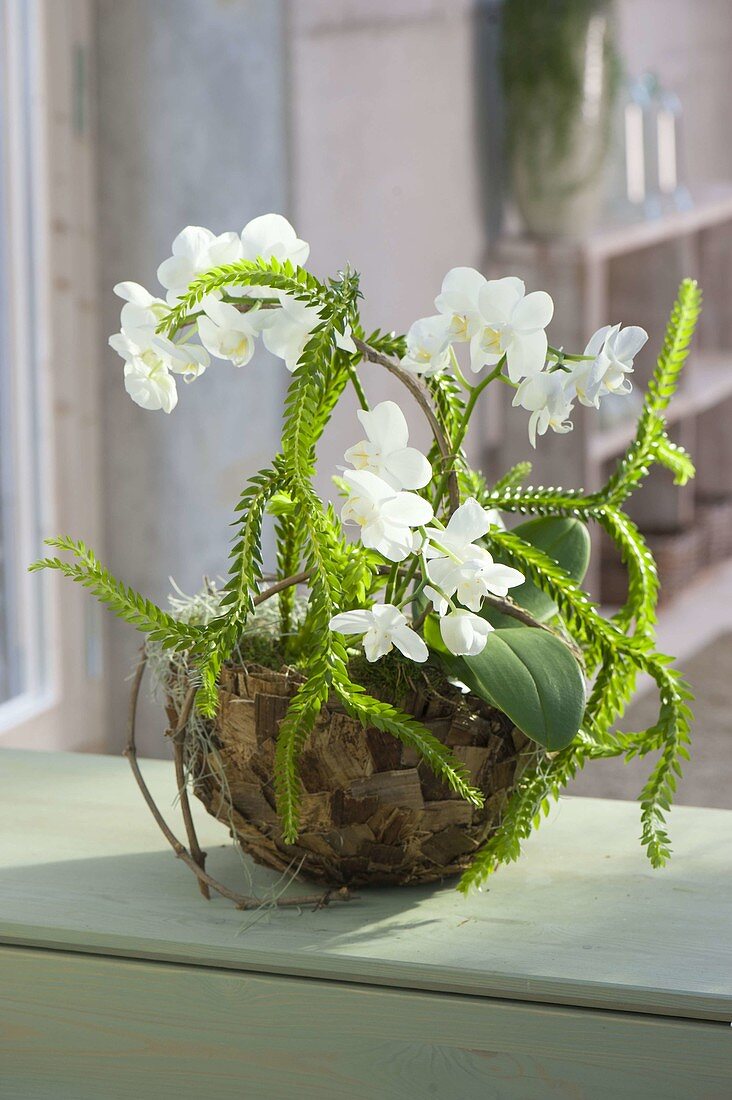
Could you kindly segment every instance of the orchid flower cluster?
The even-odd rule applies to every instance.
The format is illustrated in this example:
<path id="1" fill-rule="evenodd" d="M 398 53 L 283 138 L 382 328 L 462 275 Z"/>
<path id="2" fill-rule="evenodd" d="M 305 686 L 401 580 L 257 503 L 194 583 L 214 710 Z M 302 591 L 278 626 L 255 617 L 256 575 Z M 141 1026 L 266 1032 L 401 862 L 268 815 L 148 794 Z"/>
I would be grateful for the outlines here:
<path id="1" fill-rule="evenodd" d="M 159 265 L 157 276 L 167 295 L 164 301 L 133 281 L 120 282 L 113 290 L 126 301 L 121 312 L 121 330 L 108 341 L 125 361 L 124 375 L 127 392 L 142 408 L 170 413 L 178 402 L 176 375 L 191 383 L 202 375 L 213 357 L 243 367 L 252 360 L 258 336 L 272 354 L 284 360 L 287 370 L 294 371 L 307 342 L 320 320 L 319 310 L 286 293 L 250 287 L 227 287 L 225 292 L 212 291 L 202 299 L 195 330 L 176 342 L 157 331 L 170 306 L 175 306 L 196 277 L 213 268 L 243 260 L 274 259 L 304 267 L 310 249 L 281 214 L 266 214 L 249 221 L 240 234 L 227 232 L 217 235 L 204 227 L 188 226 L 174 238 L 171 256 Z M 473 268 L 459 267 L 448 271 L 435 302 L 437 314 L 415 321 L 408 332 L 401 367 L 414 374 L 428 376 L 452 370 L 462 378 L 454 346 L 468 344 L 470 370 L 476 374 L 505 362 L 507 374 L 500 377 L 517 391 L 512 404 L 531 412 L 528 428 L 531 445 L 550 428 L 559 434 L 570 431 L 574 401 L 598 409 L 603 395 L 630 393 L 634 359 L 649 338 L 639 326 L 605 325 L 591 336 L 582 355 L 567 354 L 549 346 L 545 330 L 553 318 L 554 303 L 546 291 L 525 292 L 524 282 L 516 276 L 490 280 Z M 349 323 L 336 333 L 336 345 L 344 351 L 356 352 Z"/>
<path id="2" fill-rule="evenodd" d="M 424 454 L 408 445 L 408 426 L 403 412 L 394 401 L 383 401 L 370 411 L 360 410 L 358 415 L 367 437 L 347 450 L 344 458 L 355 468 L 342 474 L 347 496 L 340 515 L 344 523 L 358 524 L 363 545 L 393 563 L 401 563 L 414 554 L 422 566 L 422 583 L 419 587 L 438 615 L 441 638 L 451 654 L 475 656 L 484 650 L 492 624 L 480 613 L 486 595 L 505 597 L 510 588 L 523 584 L 526 578 L 514 568 L 494 562 L 492 555 L 478 542 L 494 524 L 500 526 L 500 519 L 471 497 L 459 506 L 444 526 L 437 518 L 429 501 L 414 490 L 424 489 L 432 479 L 432 466 Z M 338 614 L 331 619 L 330 628 L 347 635 L 362 634 L 365 655 L 372 663 L 395 648 L 415 662 L 426 662 L 430 651 L 421 637 L 410 627 L 401 608 L 390 603 Z M 403 603 L 414 603 L 415 592 L 408 592 Z"/>
<path id="3" fill-rule="evenodd" d="M 157 273 L 163 291 L 155 295 L 135 282 L 120 282 L 121 326 L 109 343 L 123 357 L 125 390 L 141 408 L 171 413 L 178 400 L 177 382 L 198 380 L 216 358 L 242 368 L 252 361 L 258 340 L 291 371 L 280 448 L 269 466 L 249 477 L 238 500 L 229 572 L 215 613 L 198 622 L 170 614 L 113 576 L 83 542 L 66 537 L 48 541 L 72 558 L 45 557 L 32 568 L 57 570 L 83 585 L 156 644 L 183 656 L 195 686 L 197 711 L 205 720 L 217 714 L 219 676 L 226 661 L 246 659 L 246 639 L 256 628 L 258 605 L 275 596 L 279 607 L 278 661 L 299 669 L 301 683 L 277 732 L 274 779 L 284 838 L 297 837 L 301 797 L 298 758 L 323 706 L 334 694 L 349 715 L 408 744 L 456 794 L 479 806 L 484 798 L 453 751 L 414 717 L 357 682 L 360 653 L 345 642 L 359 637 L 367 662 L 386 661 L 409 679 L 413 664 L 496 707 L 550 755 L 524 774 L 499 828 L 477 855 L 462 885 L 477 885 L 500 863 L 514 858 L 547 801 L 591 758 L 661 753 L 641 794 L 642 840 L 654 865 L 663 864 L 670 850 L 663 822 L 689 736 L 689 691 L 668 659 L 655 651 L 654 626 L 659 580 L 650 550 L 623 507 L 654 464 L 664 465 L 681 485 L 695 473 L 690 457 L 667 434 L 665 412 L 677 386 L 701 304 L 696 282 L 682 282 L 655 371 L 645 392 L 635 437 L 605 485 L 594 492 L 526 486 L 531 463 L 520 463 L 491 484 L 468 460 L 463 443 L 482 394 L 493 382 L 513 389 L 513 404 L 529 412 L 529 438 L 569 431 L 575 403 L 598 409 L 605 395 L 629 393 L 635 358 L 648 340 L 643 328 L 606 325 L 593 334 L 579 355 L 551 345 L 546 334 L 555 310 L 549 293 L 527 289 L 517 276 L 489 279 L 473 268 L 457 267 L 446 274 L 432 315 L 415 321 L 405 336 L 364 329 L 359 312 L 359 276 L 349 268 L 324 281 L 306 269 L 310 247 L 281 215 L 267 214 L 249 221 L 240 234 L 188 226 L 178 235 Z M 314 488 L 318 445 L 344 391 L 351 386 L 357 396 L 363 437 L 345 452 L 345 466 L 334 475 L 341 513 Z M 615 542 L 628 569 L 628 599 L 610 620 L 602 617 L 583 588 L 593 523 Z M 399 381 L 429 425 L 434 440 L 426 454 L 410 445 L 406 414 L 394 400 L 369 401 L 370 382 L 380 367 Z M 648 731 L 618 736 L 614 730 L 640 674 L 654 679 L 661 699 L 658 719 Z M 277 548 L 275 582 L 266 586 L 263 570 L 263 529 L 272 518 Z"/>
<path id="4" fill-rule="evenodd" d="M 304 267 L 309 255 L 309 244 L 298 238 L 291 224 L 279 214 L 266 214 L 249 221 L 240 234 L 227 232 L 217 235 L 202 226 L 187 226 L 174 238 L 171 256 L 158 265 L 157 278 L 166 292 L 166 301 L 134 282 L 120 282 L 113 291 L 126 302 L 121 311 L 121 331 L 111 336 L 108 343 L 125 360 L 124 381 L 129 396 L 144 409 L 171 413 L 178 401 L 176 374 L 189 383 L 200 377 L 209 366 L 211 355 L 241 368 L 251 361 L 259 335 L 270 352 L 284 361 L 287 369 L 293 372 L 312 331 L 319 321 L 319 311 L 288 294 L 248 287 L 228 287 L 226 295 L 216 291 L 204 296 L 196 322 L 197 343 L 191 331 L 177 342 L 159 333 L 158 326 L 196 277 L 213 268 L 243 260 L 274 259 Z M 338 334 L 338 345 L 346 350 L 355 351 L 349 330 Z"/>
<path id="5" fill-rule="evenodd" d="M 516 388 L 513 404 L 531 412 L 528 429 L 531 445 L 536 447 L 536 436 L 545 434 L 549 428 L 562 435 L 572 429 L 570 418 L 575 402 L 599 409 L 600 399 L 607 394 L 628 394 L 632 387 L 628 375 L 633 372 L 634 359 L 649 338 L 645 330 L 637 326 L 606 325 L 592 334 L 582 355 L 571 355 L 549 346 L 545 330 L 553 318 L 553 299 L 544 291 L 525 292 L 525 283 L 515 276 L 489 280 L 474 268 L 460 267 L 448 271 L 435 302 L 437 314 L 414 322 L 406 336 L 407 350 L 400 363 L 405 370 L 428 376 L 453 368 L 459 372 L 454 350 L 455 344 L 468 344 L 470 370 L 477 374 L 485 368 L 495 368 L 505 360 L 507 375 L 501 379 Z"/>

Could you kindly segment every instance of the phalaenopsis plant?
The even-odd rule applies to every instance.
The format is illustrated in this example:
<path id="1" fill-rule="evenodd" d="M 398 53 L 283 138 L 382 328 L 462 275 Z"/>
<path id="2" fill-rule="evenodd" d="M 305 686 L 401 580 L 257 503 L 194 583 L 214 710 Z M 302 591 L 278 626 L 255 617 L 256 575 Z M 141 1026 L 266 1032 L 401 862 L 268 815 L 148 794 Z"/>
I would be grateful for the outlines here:
<path id="1" fill-rule="evenodd" d="M 245 484 L 238 504 L 228 577 L 199 616 L 162 609 L 111 576 L 85 544 L 67 537 L 48 540 L 71 559 L 46 558 L 32 567 L 56 569 L 87 587 L 111 609 L 177 658 L 182 655 L 197 690 L 197 713 L 214 715 L 220 671 L 233 656 L 246 657 L 263 608 L 277 606 L 278 653 L 305 677 L 278 729 L 275 768 L 278 813 L 286 840 L 297 837 L 299 800 L 298 758 L 323 706 L 335 696 L 349 715 L 406 743 L 459 795 L 477 805 L 483 797 L 452 750 L 411 716 L 378 697 L 378 661 L 409 678 L 433 670 L 499 709 L 546 750 L 536 767 L 524 773 L 496 832 L 478 852 L 461 882 L 462 890 L 481 883 L 498 864 L 517 858 L 522 841 L 577 770 L 593 759 L 659 754 L 640 796 L 643 843 L 653 866 L 663 865 L 670 851 L 664 820 L 689 740 L 689 690 L 653 642 L 658 579 L 650 551 L 623 507 L 655 462 L 669 468 L 680 485 L 694 474 L 691 459 L 668 437 L 664 415 L 679 378 L 700 307 L 700 291 L 692 280 L 682 284 L 630 446 L 603 487 L 596 492 L 527 486 L 531 463 L 519 463 L 492 484 L 467 459 L 463 444 L 487 387 L 511 387 L 517 416 L 526 416 L 530 444 L 547 431 L 569 432 L 576 402 L 597 410 L 605 395 L 629 393 L 634 362 L 648 338 L 642 328 L 607 325 L 592 335 L 580 354 L 548 344 L 553 299 L 512 276 L 490 280 L 469 267 L 447 272 L 430 316 L 415 321 L 405 336 L 364 330 L 359 316 L 360 278 L 350 268 L 323 282 L 306 269 L 309 247 L 282 216 L 270 214 L 251 220 L 240 235 L 187 227 L 158 271 L 164 299 L 129 281 L 114 288 L 122 299 L 121 330 L 109 340 L 124 361 L 124 388 L 142 409 L 174 412 L 180 380 L 205 385 L 205 371 L 232 365 L 232 401 L 260 340 L 291 374 L 279 452 Z M 598 524 L 619 547 L 628 575 L 627 603 L 608 619 L 581 588 L 589 556 L 588 524 Z M 322 500 L 314 488 L 318 442 L 349 386 L 361 405 L 343 465 L 333 470 L 333 500 Z M 428 423 L 433 442 L 426 454 L 410 445 L 406 412 L 393 400 L 370 403 L 371 382 L 384 369 L 403 384 L 405 401 Z M 640 673 L 655 680 L 660 698 L 657 722 L 644 732 L 615 731 Z M 273 516 L 277 554 L 265 578 L 262 560 L 263 523 Z M 358 681 L 357 669 L 370 669 L 368 692 Z"/>

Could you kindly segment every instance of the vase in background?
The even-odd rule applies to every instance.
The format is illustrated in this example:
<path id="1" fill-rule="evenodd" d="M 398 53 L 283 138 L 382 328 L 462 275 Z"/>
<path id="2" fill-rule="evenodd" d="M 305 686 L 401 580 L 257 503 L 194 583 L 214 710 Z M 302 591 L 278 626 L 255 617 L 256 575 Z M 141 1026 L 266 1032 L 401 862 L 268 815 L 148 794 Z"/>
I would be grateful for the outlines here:
<path id="1" fill-rule="evenodd" d="M 604 172 L 611 135 L 613 106 L 618 80 L 618 72 L 613 5 L 607 0 L 506 0 L 503 24 L 503 84 L 505 97 L 507 146 L 513 194 L 526 229 L 537 237 L 581 237 L 593 228 L 603 204 Z"/>

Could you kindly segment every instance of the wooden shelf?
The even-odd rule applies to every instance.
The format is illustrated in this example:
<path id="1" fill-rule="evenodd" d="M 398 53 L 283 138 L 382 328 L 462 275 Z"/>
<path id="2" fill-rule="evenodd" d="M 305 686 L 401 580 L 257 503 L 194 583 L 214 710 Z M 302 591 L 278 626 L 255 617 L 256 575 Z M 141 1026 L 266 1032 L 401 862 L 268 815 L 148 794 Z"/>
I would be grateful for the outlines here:
<path id="1" fill-rule="evenodd" d="M 688 376 L 669 407 L 666 417 L 669 424 L 676 423 L 691 416 L 695 416 L 717 405 L 725 399 L 732 397 L 732 352 L 700 352 L 695 357 Z M 618 456 L 625 450 L 635 435 L 636 423 L 635 419 L 595 432 L 588 442 L 589 457 L 596 462 L 603 462 Z"/>
<path id="2" fill-rule="evenodd" d="M 542 240 L 519 235 L 502 237 L 492 249 L 487 274 L 495 278 L 511 273 L 522 277 L 530 289 L 547 288 L 557 304 L 551 342 L 571 349 L 584 347 L 588 334 L 611 321 L 642 324 L 658 343 L 678 281 L 685 275 L 696 277 L 708 293 L 703 328 L 697 337 L 680 391 L 674 398 L 666 416 L 677 440 L 690 450 L 697 466 L 697 479 L 685 489 L 672 488 L 667 477 L 652 470 L 643 494 L 628 504 L 632 515 L 642 530 L 669 531 L 692 527 L 697 499 L 732 499 L 732 430 L 728 429 L 725 401 L 732 401 L 732 355 L 727 287 L 732 258 L 732 181 L 716 184 L 694 194 L 694 207 L 652 220 L 602 226 L 580 240 Z M 576 407 L 575 416 L 578 430 L 565 436 L 543 437 L 541 445 L 541 477 L 544 483 L 599 488 L 605 478 L 603 466 L 620 456 L 635 436 L 634 417 L 603 427 L 596 412 Z M 526 458 L 525 423 L 496 414 L 495 468 L 503 469 Z M 586 584 L 592 593 L 599 590 L 599 554 L 593 555 Z"/>
<path id="3" fill-rule="evenodd" d="M 732 220 L 732 185 L 718 185 L 702 193 L 688 211 L 668 213 L 656 219 L 607 225 L 599 228 L 580 240 L 560 239 L 545 241 L 523 236 L 506 237 L 501 240 L 499 248 L 518 258 L 525 252 L 527 256 L 540 250 L 555 256 L 565 255 L 590 261 L 605 261 L 649 247 L 690 235 Z"/>

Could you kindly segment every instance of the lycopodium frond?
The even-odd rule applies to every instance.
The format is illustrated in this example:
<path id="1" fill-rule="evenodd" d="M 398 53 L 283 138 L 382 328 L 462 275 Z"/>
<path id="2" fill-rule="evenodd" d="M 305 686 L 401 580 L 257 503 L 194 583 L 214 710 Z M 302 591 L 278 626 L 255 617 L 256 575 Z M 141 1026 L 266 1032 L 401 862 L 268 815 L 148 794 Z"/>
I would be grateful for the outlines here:
<path id="1" fill-rule="evenodd" d="M 167 648 L 176 649 L 190 649 L 199 642 L 200 632 L 198 628 L 178 621 L 151 601 L 117 579 L 101 564 L 92 550 L 82 541 L 65 536 L 45 540 L 46 545 L 71 553 L 76 560 L 72 563 L 56 557 L 47 557 L 34 562 L 29 568 L 31 572 L 47 569 L 56 570 L 90 590 L 95 597 L 121 618 Z"/>

